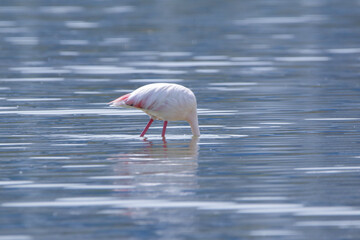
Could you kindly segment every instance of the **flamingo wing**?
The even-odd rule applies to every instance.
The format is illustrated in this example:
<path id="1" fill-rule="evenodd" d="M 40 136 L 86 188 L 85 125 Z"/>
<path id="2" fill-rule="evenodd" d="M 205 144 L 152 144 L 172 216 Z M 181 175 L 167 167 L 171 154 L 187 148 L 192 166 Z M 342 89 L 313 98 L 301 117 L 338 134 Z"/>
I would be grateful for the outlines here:
<path id="1" fill-rule="evenodd" d="M 130 95 L 130 93 L 125 95 L 124 95 L 108 103 L 109 104 L 111 105 L 109 106 L 116 107 L 127 105 L 126 102 Z"/>
<path id="2" fill-rule="evenodd" d="M 137 91 L 140 89 L 138 89 L 134 91 L 134 92 L 126 94 L 110 102 L 109 101 L 110 106 L 115 107 L 130 107 L 137 108 L 143 110 L 153 110 L 154 104 L 155 106 L 157 102 L 158 103 L 162 101 L 157 98 L 153 98 L 150 96 L 155 95 L 160 95 L 155 93 L 149 89 L 144 89 L 147 91 Z"/>

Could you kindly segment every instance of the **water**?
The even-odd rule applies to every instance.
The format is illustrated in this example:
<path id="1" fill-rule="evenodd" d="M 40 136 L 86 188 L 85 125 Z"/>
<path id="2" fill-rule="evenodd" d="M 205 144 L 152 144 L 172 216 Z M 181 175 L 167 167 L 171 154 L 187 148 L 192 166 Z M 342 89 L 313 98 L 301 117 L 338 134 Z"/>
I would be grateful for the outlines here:
<path id="1" fill-rule="evenodd" d="M 358 26 L 360 1 L 267 1 L 263 0 L 241 1 L 92 1 L 5 1 L 0 4 L 0 74 L 0 158 L 0 240 L 85 239 L 352 239 L 360 238 L 360 143 L 360 96 L 360 32 Z M 138 87 L 151 82 L 172 82 L 182 84 L 192 89 L 198 98 L 200 128 L 202 135 L 199 139 L 192 138 L 189 126 L 183 122 L 169 123 L 166 140 L 161 139 L 161 122 L 155 122 L 144 139 L 138 137 L 148 120 L 142 112 L 108 108 L 106 103 Z"/>

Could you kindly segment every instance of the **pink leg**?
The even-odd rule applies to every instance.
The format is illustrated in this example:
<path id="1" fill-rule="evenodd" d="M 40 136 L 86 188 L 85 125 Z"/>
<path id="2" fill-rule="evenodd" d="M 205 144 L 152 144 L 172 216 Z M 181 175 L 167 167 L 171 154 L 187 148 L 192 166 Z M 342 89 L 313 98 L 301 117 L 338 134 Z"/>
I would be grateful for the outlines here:
<path id="1" fill-rule="evenodd" d="M 140 136 L 141 137 L 143 137 L 147 131 L 154 120 L 151 118 L 146 126 L 142 132 Z"/>
<path id="2" fill-rule="evenodd" d="M 168 121 L 164 121 L 164 123 L 162 133 L 162 137 L 165 137 L 165 134 Z"/>

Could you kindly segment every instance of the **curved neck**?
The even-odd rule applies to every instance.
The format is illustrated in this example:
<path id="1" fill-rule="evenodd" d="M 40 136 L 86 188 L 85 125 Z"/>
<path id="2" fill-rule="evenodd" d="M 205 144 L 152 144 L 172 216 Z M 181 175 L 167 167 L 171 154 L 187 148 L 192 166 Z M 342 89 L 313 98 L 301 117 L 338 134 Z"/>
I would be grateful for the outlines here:
<path id="1" fill-rule="evenodd" d="M 195 136 L 200 136 L 200 132 L 199 128 L 198 121 L 197 111 L 194 112 L 196 113 L 193 113 L 190 117 L 188 121 L 190 125 L 192 133 Z"/>

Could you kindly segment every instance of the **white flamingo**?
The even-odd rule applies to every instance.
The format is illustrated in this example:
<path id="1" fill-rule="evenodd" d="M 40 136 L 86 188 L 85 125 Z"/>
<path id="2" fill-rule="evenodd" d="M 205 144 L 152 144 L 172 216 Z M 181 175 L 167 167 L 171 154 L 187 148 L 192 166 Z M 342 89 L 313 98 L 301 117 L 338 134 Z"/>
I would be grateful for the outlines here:
<path id="1" fill-rule="evenodd" d="M 150 116 L 150 120 L 139 137 L 143 137 L 154 120 L 160 120 L 164 121 L 162 133 L 162 137 L 165 137 L 165 134 L 168 121 L 175 121 L 182 120 L 186 121 L 190 124 L 192 132 L 194 136 L 200 136 L 199 125 L 198 127 L 197 105 L 196 98 L 193 92 L 189 89 L 183 86 L 177 84 L 163 83 L 156 83 L 143 86 L 128 94 L 122 96 L 109 103 L 114 107 L 127 107 L 140 109 Z"/>

